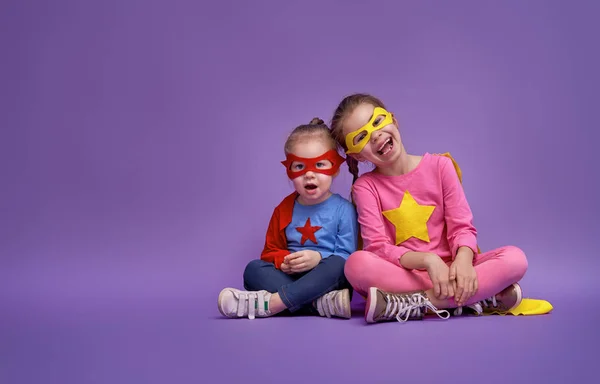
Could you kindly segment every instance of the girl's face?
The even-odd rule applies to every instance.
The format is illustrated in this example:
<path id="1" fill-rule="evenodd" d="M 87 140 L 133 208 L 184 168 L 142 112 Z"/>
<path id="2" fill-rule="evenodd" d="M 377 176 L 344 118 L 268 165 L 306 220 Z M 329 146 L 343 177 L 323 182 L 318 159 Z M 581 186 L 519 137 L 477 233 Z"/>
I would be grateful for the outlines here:
<path id="1" fill-rule="evenodd" d="M 304 205 L 314 205 L 323 202 L 331 195 L 330 188 L 332 183 L 333 177 L 319 172 L 308 171 L 303 175 L 292 180 L 295 189 L 299 195 L 299 202 Z M 322 155 L 331 149 L 322 140 L 314 139 L 301 139 L 293 145 L 291 153 L 296 156 L 306 158 L 315 158 Z M 331 169 L 333 165 L 330 160 L 321 160 L 316 163 L 316 169 Z M 291 165 L 292 171 L 300 171 L 306 166 L 302 162 L 294 161 Z"/>
<path id="2" fill-rule="evenodd" d="M 368 161 L 380 168 L 393 163 L 398 160 L 402 150 L 402 144 L 396 121 L 394 118 L 393 123 L 389 124 L 378 130 L 372 132 L 370 139 L 359 154 L 349 154 L 359 161 Z M 373 105 L 364 103 L 356 107 L 344 120 L 342 129 L 344 137 L 350 133 L 357 131 L 370 121 L 373 117 L 375 107 Z M 377 126 L 378 122 L 384 120 L 385 116 L 381 115 L 374 118 L 373 125 Z M 367 133 L 362 133 L 354 138 L 355 145 Z"/>

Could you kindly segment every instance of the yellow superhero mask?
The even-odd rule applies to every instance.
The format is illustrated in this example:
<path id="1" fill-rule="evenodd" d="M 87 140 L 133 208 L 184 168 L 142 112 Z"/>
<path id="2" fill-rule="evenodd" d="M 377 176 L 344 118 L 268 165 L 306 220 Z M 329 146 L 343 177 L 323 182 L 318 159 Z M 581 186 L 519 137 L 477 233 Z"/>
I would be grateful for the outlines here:
<path id="1" fill-rule="evenodd" d="M 381 129 L 388 125 L 393 123 L 393 114 L 380 107 L 375 107 L 371 118 L 367 124 L 356 130 L 346 135 L 345 140 L 347 149 L 346 154 L 359 153 L 363 150 L 364 147 L 369 141 L 373 132 Z M 354 140 L 358 137 L 358 140 Z"/>

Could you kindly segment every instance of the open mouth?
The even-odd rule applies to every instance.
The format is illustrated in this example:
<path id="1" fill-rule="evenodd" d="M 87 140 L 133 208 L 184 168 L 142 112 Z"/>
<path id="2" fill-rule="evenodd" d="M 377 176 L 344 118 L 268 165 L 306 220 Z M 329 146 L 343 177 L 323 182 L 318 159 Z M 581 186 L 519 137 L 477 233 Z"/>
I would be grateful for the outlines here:
<path id="1" fill-rule="evenodd" d="M 314 184 L 308 184 L 303 187 L 308 190 L 313 190 L 317 188 L 318 187 Z"/>
<path id="2" fill-rule="evenodd" d="M 377 152 L 380 155 L 385 155 L 390 152 L 393 148 L 393 145 L 392 138 L 390 137 L 383 143 Z"/>

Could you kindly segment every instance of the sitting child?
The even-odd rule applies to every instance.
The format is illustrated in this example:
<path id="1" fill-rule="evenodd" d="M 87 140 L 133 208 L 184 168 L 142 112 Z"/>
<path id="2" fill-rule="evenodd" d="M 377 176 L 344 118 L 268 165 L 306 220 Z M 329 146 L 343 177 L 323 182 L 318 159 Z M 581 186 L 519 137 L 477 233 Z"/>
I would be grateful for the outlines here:
<path id="1" fill-rule="evenodd" d="M 330 191 L 332 181 L 344 159 L 336 151 L 336 145 L 327 126 L 319 119 L 313 119 L 310 124 L 296 127 L 285 142 L 286 161 L 281 162 L 287 167 L 287 174 L 294 184 L 295 192 L 286 197 L 275 209 L 271 218 L 266 236 L 266 242 L 260 259 L 251 261 L 246 267 L 243 278 L 245 291 L 232 288 L 224 288 L 218 296 L 218 310 L 225 316 L 232 318 L 249 317 L 268 317 L 285 311 L 290 314 L 315 314 L 328 317 L 350 318 L 351 287 L 345 277 L 344 272 L 345 263 L 350 254 L 356 251 L 358 234 L 356 213 L 353 205 L 341 196 Z"/>

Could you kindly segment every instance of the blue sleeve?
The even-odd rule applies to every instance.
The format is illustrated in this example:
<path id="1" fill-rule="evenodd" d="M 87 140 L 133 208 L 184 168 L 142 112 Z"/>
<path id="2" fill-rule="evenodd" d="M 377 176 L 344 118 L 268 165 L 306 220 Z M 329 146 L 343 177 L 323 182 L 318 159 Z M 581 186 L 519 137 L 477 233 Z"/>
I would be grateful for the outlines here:
<path id="1" fill-rule="evenodd" d="M 348 259 L 349 256 L 357 250 L 358 244 L 358 226 L 356 210 L 352 204 L 348 202 L 348 203 L 342 205 L 339 211 L 338 226 L 337 234 L 333 254 Z"/>

